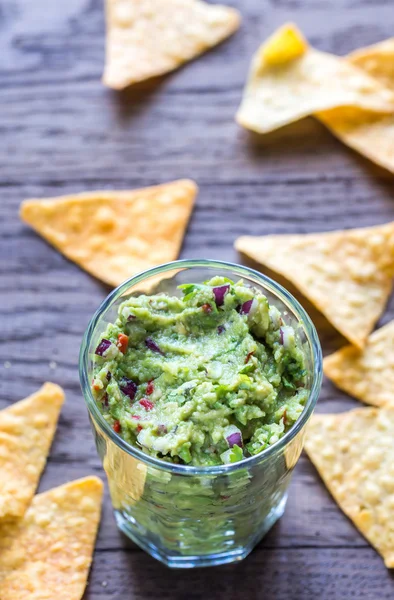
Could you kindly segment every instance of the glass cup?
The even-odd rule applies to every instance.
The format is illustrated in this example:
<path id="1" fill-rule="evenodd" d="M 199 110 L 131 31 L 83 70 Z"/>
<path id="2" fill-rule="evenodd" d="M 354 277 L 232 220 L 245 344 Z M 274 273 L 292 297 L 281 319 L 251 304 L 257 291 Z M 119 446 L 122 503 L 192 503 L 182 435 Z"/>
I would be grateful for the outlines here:
<path id="1" fill-rule="evenodd" d="M 106 473 L 117 524 L 124 533 L 148 553 L 170 567 L 188 568 L 215 565 L 238 561 L 245 558 L 284 512 L 291 475 L 302 450 L 306 425 L 313 411 L 320 391 L 322 376 L 322 360 L 320 344 L 313 324 L 301 305 L 280 285 L 255 270 L 229 263 L 209 260 L 180 260 L 154 268 L 129 279 L 110 294 L 93 317 L 83 338 L 80 356 L 80 378 L 98 451 Z M 177 286 L 183 283 L 200 283 L 220 274 L 234 280 L 240 279 L 263 292 L 271 303 L 279 309 L 286 324 L 293 326 L 299 343 L 304 347 L 308 371 L 306 386 L 309 391 L 309 397 L 302 414 L 290 430 L 277 442 L 257 455 L 229 465 L 197 467 L 169 463 L 145 454 L 137 447 L 130 445 L 116 434 L 104 419 L 91 393 L 90 384 L 92 377 L 94 351 L 107 325 L 116 319 L 119 305 L 130 295 L 165 293 L 180 296 Z"/>

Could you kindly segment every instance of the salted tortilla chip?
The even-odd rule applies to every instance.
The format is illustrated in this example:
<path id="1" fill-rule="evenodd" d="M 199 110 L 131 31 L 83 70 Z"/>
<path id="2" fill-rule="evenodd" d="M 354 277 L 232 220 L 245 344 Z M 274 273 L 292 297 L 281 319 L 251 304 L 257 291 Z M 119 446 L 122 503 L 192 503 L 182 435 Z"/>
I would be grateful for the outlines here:
<path id="1" fill-rule="evenodd" d="M 364 402 L 380 407 L 391 405 L 394 409 L 394 321 L 376 331 L 369 337 L 363 351 L 349 345 L 324 359 L 324 373 L 335 382 L 337 386 Z"/>
<path id="2" fill-rule="evenodd" d="M 394 38 L 390 38 L 374 45 L 356 50 L 347 56 L 347 60 L 360 68 L 378 80 L 388 88 L 392 88 L 394 84 Z"/>
<path id="3" fill-rule="evenodd" d="M 32 227 L 66 256 L 96 277 L 115 287 L 133 275 L 155 266 L 177 258 L 198 188 L 194 182 L 189 180 L 180 180 L 171 183 L 130 191 L 99 191 L 43 200 L 30 200 L 22 203 L 20 214 L 22 219 Z"/>
<path id="4" fill-rule="evenodd" d="M 237 120 L 242 126 L 260 133 L 266 133 L 315 113 L 338 107 L 353 107 L 383 113 L 393 113 L 393 92 L 363 71 L 342 58 L 313 49 L 307 45 L 302 35 L 294 25 L 288 24 L 278 30 L 259 49 L 253 59 L 250 73 L 241 105 L 237 114 Z"/>
<path id="5" fill-rule="evenodd" d="M 374 112 L 345 108 L 337 108 L 326 112 L 320 113 L 316 115 L 332 133 L 347 145 L 377 164 L 394 173 L 394 115 L 380 116 Z M 390 90 L 394 90 L 394 37 L 380 43 L 354 52 L 348 56 L 347 60 L 378 80 Z"/>
<path id="6" fill-rule="evenodd" d="M 315 115 L 334 135 L 344 143 L 366 157 L 373 162 L 394 173 L 394 116 L 377 117 L 375 113 L 354 109 L 335 109 L 331 111 L 326 111 Z"/>
<path id="7" fill-rule="evenodd" d="M 55 432 L 58 418 L 64 399 L 64 392 L 60 387 L 52 383 L 45 383 L 36 393 L 21 401 L 14 404 L 0 412 L 0 519 L 18 517 L 23 516 L 35 492 L 41 474 L 45 466 L 47 457 Z"/>
<path id="8" fill-rule="evenodd" d="M 305 448 L 331 494 L 344 512 L 354 523 L 360 531 L 382 556 L 388 568 L 394 568 L 394 534 L 393 523 L 394 501 L 394 409 L 362 408 L 336 415 L 319 415 L 313 416 L 308 427 Z"/>
<path id="9" fill-rule="evenodd" d="M 116 89 L 121 89 L 131 84 L 171 71 L 216 45 L 236 31 L 240 23 L 240 14 L 234 9 L 220 5 L 210 5 L 200 0 L 107 0 L 106 7 L 107 32 L 106 49 L 106 60 L 103 81 L 107 86 Z"/>
<path id="10" fill-rule="evenodd" d="M 261 237 L 242 237 L 237 240 L 235 246 L 239 251 L 280 274 L 293 283 L 325 316 L 340 332 L 356 346 L 362 347 L 384 308 L 392 288 L 392 280 L 394 272 L 394 222 L 381 226 L 324 233 L 291 235 L 272 235 Z"/>
<path id="11" fill-rule="evenodd" d="M 61 486 L 36 496 L 23 519 L 0 527 L 0 600 L 81 600 L 84 592 L 91 563 L 100 518 L 103 487 L 101 480 L 96 477 L 88 477 Z"/>

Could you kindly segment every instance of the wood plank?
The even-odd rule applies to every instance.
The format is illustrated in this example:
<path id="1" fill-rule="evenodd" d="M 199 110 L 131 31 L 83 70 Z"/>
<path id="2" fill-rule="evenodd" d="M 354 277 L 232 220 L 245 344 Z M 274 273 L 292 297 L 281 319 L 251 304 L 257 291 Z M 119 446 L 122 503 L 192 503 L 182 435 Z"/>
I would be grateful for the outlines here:
<path id="1" fill-rule="evenodd" d="M 312 549 L 282 550 L 268 550 L 263 548 L 256 550 L 244 561 L 237 565 L 194 571 L 171 571 L 144 554 L 120 550 L 113 552 L 97 552 L 85 600 L 106 600 L 110 598 L 132 598 L 136 600 L 155 600 L 160 597 L 166 600 L 199 600 L 206 597 L 236 600 L 245 596 L 253 600 L 273 600 L 289 598 L 293 600 L 330 600 L 337 598 L 343 600 L 392 600 L 393 577 L 382 565 L 379 559 L 371 548 L 344 549 L 327 549 L 316 551 Z"/>

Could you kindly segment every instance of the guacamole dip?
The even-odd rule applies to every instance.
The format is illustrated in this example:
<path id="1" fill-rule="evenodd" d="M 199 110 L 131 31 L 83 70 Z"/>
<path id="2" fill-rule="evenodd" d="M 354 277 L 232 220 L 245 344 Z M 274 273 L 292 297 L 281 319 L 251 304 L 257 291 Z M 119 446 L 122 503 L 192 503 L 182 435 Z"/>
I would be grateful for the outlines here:
<path id="1" fill-rule="evenodd" d="M 285 324 L 286 318 L 259 291 L 240 282 L 235 283 L 223 277 L 216 277 L 202 284 L 188 284 L 180 286 L 183 298 L 161 294 L 128 298 L 120 305 L 117 320 L 108 326 L 95 350 L 92 392 L 104 417 L 118 435 L 148 454 L 170 462 L 199 466 L 218 465 L 235 462 L 256 454 L 278 441 L 300 416 L 308 397 L 305 387 L 306 370 L 304 353 L 296 338 L 293 328 Z"/>

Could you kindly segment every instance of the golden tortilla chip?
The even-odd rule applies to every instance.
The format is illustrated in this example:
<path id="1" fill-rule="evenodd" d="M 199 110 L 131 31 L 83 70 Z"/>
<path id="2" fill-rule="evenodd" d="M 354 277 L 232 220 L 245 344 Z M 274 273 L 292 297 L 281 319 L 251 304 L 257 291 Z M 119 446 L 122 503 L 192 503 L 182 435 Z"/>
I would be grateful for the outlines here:
<path id="1" fill-rule="evenodd" d="M 103 487 L 101 480 L 96 477 L 88 477 L 58 487 L 36 496 L 23 519 L 19 521 L 0 526 L 0 600 L 81 600 L 85 589 L 92 558 L 100 518 Z"/>
<path id="2" fill-rule="evenodd" d="M 394 173 L 394 116 L 377 117 L 375 113 L 354 109 L 333 109 L 335 110 L 319 113 L 315 116 L 339 139 L 348 146 L 365 156 L 373 162 L 381 166 Z"/>
<path id="3" fill-rule="evenodd" d="M 106 51 L 106 63 L 102 82 L 113 89 L 121 89 L 131 84 L 171 71 L 216 45 L 235 32 L 240 25 L 240 14 L 234 9 L 220 5 L 210 5 L 200 0 L 107 0 L 106 7 L 107 32 Z"/>
<path id="4" fill-rule="evenodd" d="M 30 200 L 22 203 L 20 215 L 22 219 L 32 227 L 66 256 L 96 277 L 115 287 L 133 275 L 160 264 L 171 261 L 177 258 L 198 188 L 194 182 L 189 180 L 180 180 L 171 183 L 129 191 L 98 191 L 44 200 Z"/>
<path id="5" fill-rule="evenodd" d="M 19 517 L 23 516 L 35 492 L 41 474 L 45 466 L 46 460 L 55 432 L 58 418 L 64 399 L 64 392 L 60 387 L 52 383 L 45 383 L 36 393 L 21 401 L 14 404 L 0 412 L 0 519 Z"/>
<path id="6" fill-rule="evenodd" d="M 351 346 L 342 349 L 324 359 L 324 371 L 327 377 L 333 380 L 337 386 L 364 402 L 380 407 L 391 405 L 394 409 L 394 321 L 391 322 L 373 333 L 368 339 L 364 349 L 360 350 Z"/>
<path id="7" fill-rule="evenodd" d="M 378 80 L 388 88 L 392 88 L 394 84 L 394 38 L 390 38 L 374 45 L 354 51 L 347 56 L 347 60 L 360 68 Z"/>
<path id="8" fill-rule="evenodd" d="M 363 408 L 336 415 L 319 415 L 313 416 L 308 427 L 305 448 L 328 489 L 340 507 L 367 539 L 383 557 L 387 568 L 394 568 L 394 529 L 393 525 L 394 503 L 394 410 L 390 409 Z"/>
<path id="9" fill-rule="evenodd" d="M 342 58 L 313 49 L 306 44 L 302 35 L 294 25 L 288 24 L 280 29 L 260 47 L 253 59 L 251 70 L 243 99 L 236 118 L 242 126 L 260 133 L 266 133 L 317 112 L 339 107 L 353 107 L 383 113 L 393 113 L 394 94 L 382 84 L 362 70 Z"/>
<path id="10" fill-rule="evenodd" d="M 344 109 L 338 108 L 327 112 L 320 113 L 316 115 L 332 133 L 347 145 L 377 164 L 394 173 L 394 115 L 380 116 L 373 112 L 354 109 Z M 394 90 L 394 37 L 378 44 L 356 51 L 348 56 L 347 60 L 378 80 L 390 90 Z"/>
<path id="11" fill-rule="evenodd" d="M 338 330 L 356 346 L 362 347 L 384 308 L 392 288 L 392 280 L 394 272 L 394 222 L 381 226 L 324 233 L 291 235 L 272 235 L 261 237 L 242 237 L 237 240 L 235 246 L 239 251 L 282 275 L 300 289 Z"/>

